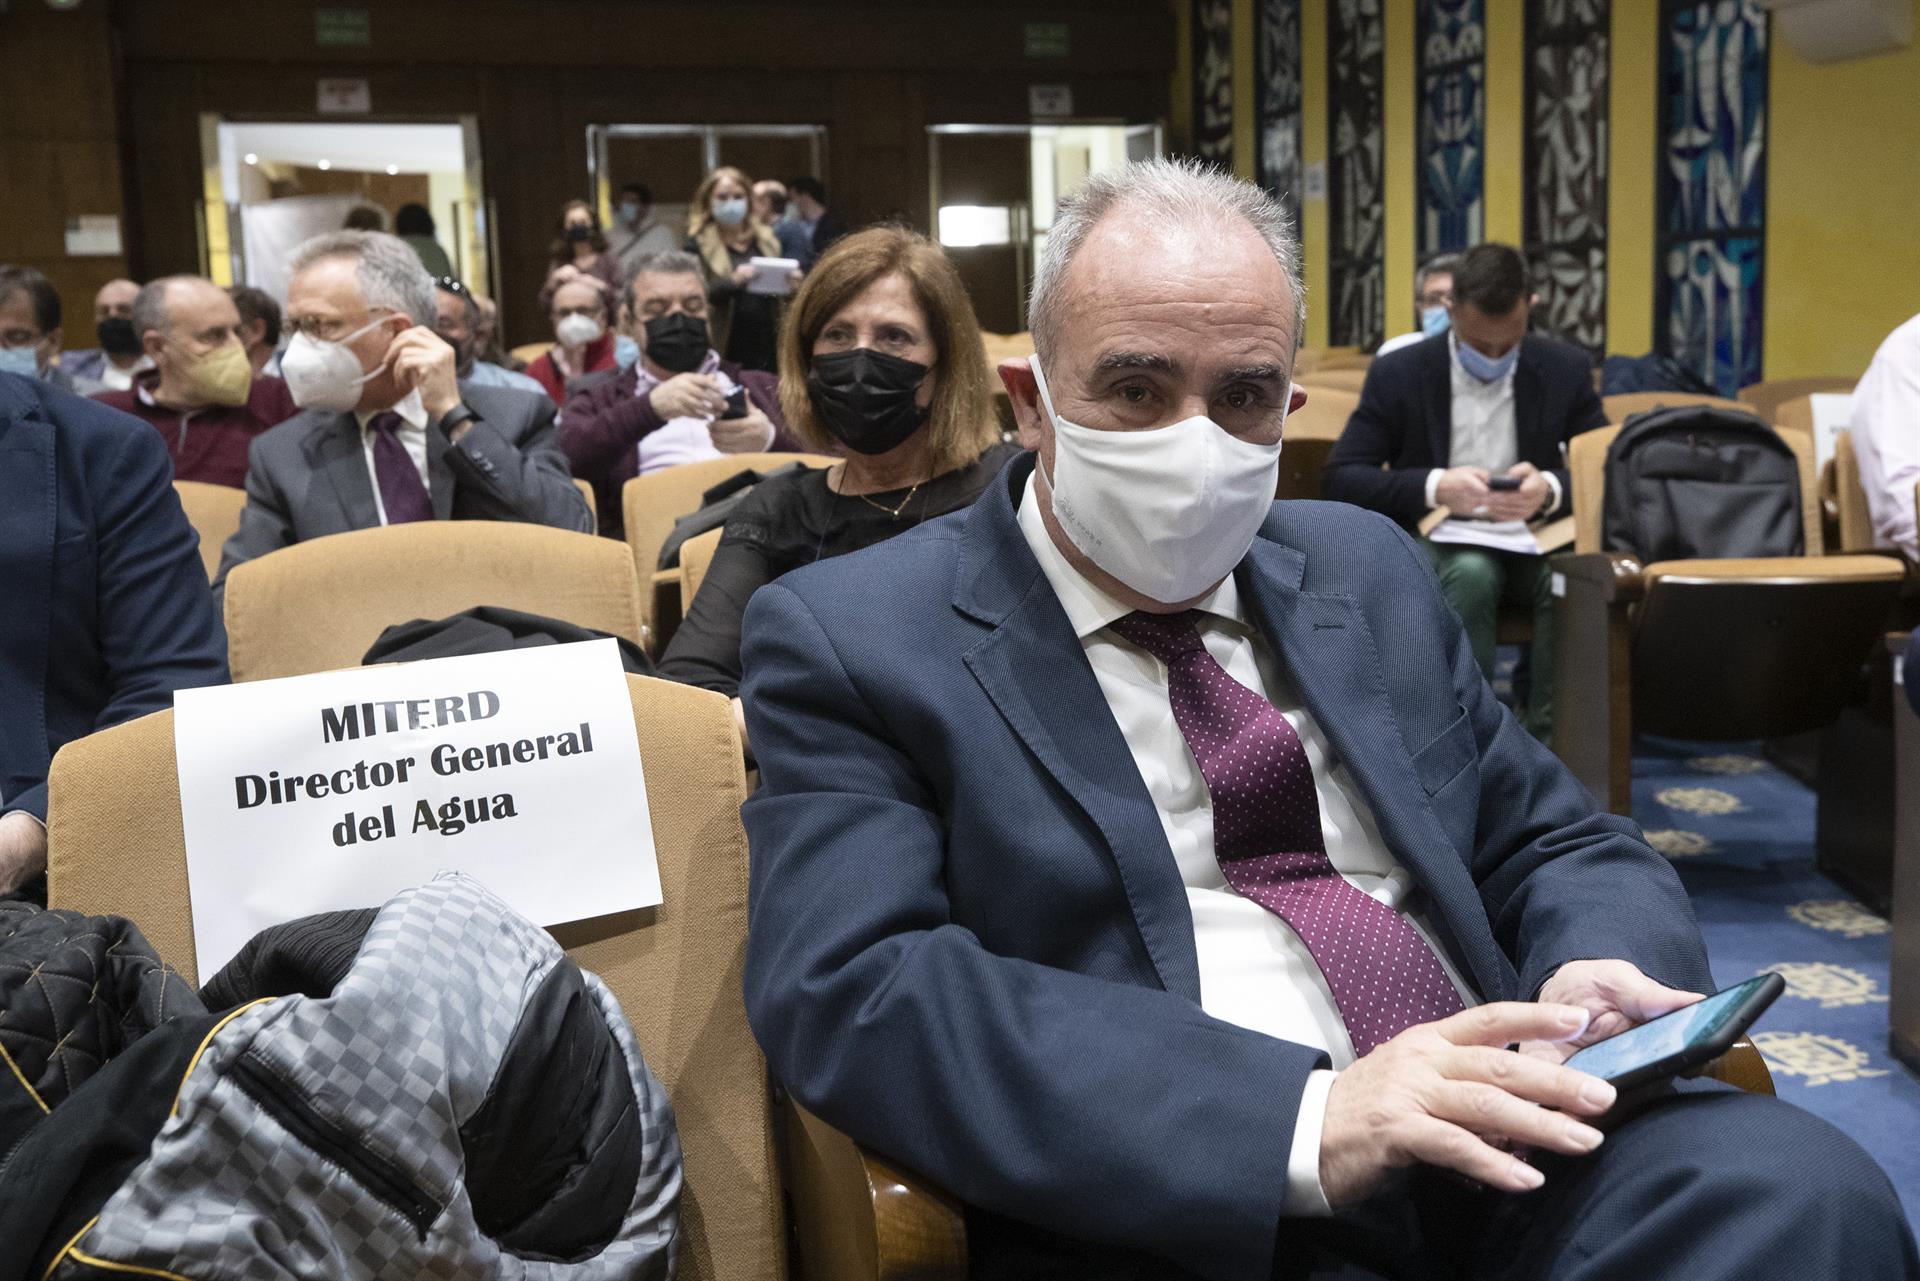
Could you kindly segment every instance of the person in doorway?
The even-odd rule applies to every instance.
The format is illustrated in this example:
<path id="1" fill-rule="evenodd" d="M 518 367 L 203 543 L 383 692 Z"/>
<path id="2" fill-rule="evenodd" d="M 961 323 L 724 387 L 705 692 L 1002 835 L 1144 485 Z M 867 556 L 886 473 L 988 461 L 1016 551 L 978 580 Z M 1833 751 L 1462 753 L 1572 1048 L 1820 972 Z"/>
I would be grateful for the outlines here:
<path id="1" fill-rule="evenodd" d="M 593 276 L 578 276 L 553 289 L 548 310 L 556 344 L 530 364 L 526 374 L 540 384 L 556 405 L 564 405 L 571 380 L 617 368 L 614 335 L 608 330 L 609 297 Z"/>
<path id="2" fill-rule="evenodd" d="M 627 479 L 671 466 L 746 452 L 800 450 L 802 442 L 786 431 L 776 376 L 725 361 L 712 347 L 707 321 L 708 301 L 699 259 L 678 250 L 641 259 L 629 284 L 621 324 L 639 348 L 640 359 L 617 375 L 571 393 L 561 417 L 560 438 L 575 477 L 594 485 L 603 535 L 623 537 L 622 490 Z M 730 416 L 728 398 L 741 394 L 738 416 Z"/>
<path id="3" fill-rule="evenodd" d="M 555 288 L 584 275 L 598 281 L 608 298 L 619 298 L 624 284 L 624 274 L 609 245 L 592 206 L 585 200 L 568 201 L 562 211 L 559 236 L 550 247 L 549 273 L 540 293 L 539 302 L 543 310 L 550 309 Z"/>
<path id="4" fill-rule="evenodd" d="M 787 185 L 792 209 L 799 223 L 806 230 L 808 251 L 803 266 L 808 266 L 841 237 L 847 234 L 847 226 L 840 214 L 829 206 L 826 188 L 818 178 L 807 174 L 790 180 Z"/>
<path id="5" fill-rule="evenodd" d="M 437 239 L 435 222 L 427 207 L 418 203 L 403 204 L 395 213 L 394 233 L 415 250 L 427 272 L 435 278 L 450 277 L 454 274 L 452 265 L 444 248 Z"/>
<path id="6" fill-rule="evenodd" d="M 812 262 L 811 233 L 792 213 L 793 206 L 785 186 L 777 180 L 763 179 L 754 183 L 752 203 L 754 218 L 773 230 L 781 248 L 781 255 L 803 265 Z"/>
<path id="7" fill-rule="evenodd" d="M 250 445 L 256 437 L 298 412 L 285 384 L 278 377 L 256 376 L 246 354 L 239 311 L 226 291 L 198 276 L 173 276 L 151 282 L 140 291 L 133 309 L 133 323 L 151 367 L 137 376 L 131 389 L 96 395 L 103 403 L 146 421 L 162 436 L 173 463 L 175 479 L 241 488 L 245 483 Z"/>
<path id="8" fill-rule="evenodd" d="M 615 206 L 615 226 L 609 240 L 624 277 L 630 280 L 641 259 L 649 256 L 677 251 L 683 239 L 673 228 L 654 214 L 652 190 L 642 182 L 630 182 L 620 189 Z"/>
<path id="9" fill-rule="evenodd" d="M 84 388 L 113 391 L 126 389 L 131 386 L 135 374 L 149 367 L 132 323 L 132 307 L 141 286 L 130 280 L 117 278 L 101 287 L 95 296 L 93 310 L 98 347 L 68 351 L 60 357 L 60 368 Z"/>
<path id="10" fill-rule="evenodd" d="M 279 304 L 263 290 L 250 286 L 232 286 L 228 292 L 240 316 L 240 334 L 255 375 L 265 374 L 277 376 L 282 323 L 282 314 Z"/>
<path id="11" fill-rule="evenodd" d="M 1376 356 L 1382 356 L 1446 332 L 1450 326 L 1453 291 L 1453 275 L 1460 262 L 1460 254 L 1445 253 L 1431 256 L 1417 271 L 1415 281 L 1415 304 L 1420 326 L 1416 331 L 1387 340 L 1377 349 Z"/>
<path id="12" fill-rule="evenodd" d="M 752 184 L 740 170 L 725 165 L 713 171 L 695 192 L 689 217 L 689 237 L 685 248 L 703 262 L 709 298 L 709 323 L 716 349 L 727 359 L 746 368 L 772 371 L 775 366 L 780 307 L 777 295 L 755 292 L 747 288 L 755 273 L 750 259 L 781 257 L 781 245 L 772 230 L 753 216 L 750 199 Z"/>

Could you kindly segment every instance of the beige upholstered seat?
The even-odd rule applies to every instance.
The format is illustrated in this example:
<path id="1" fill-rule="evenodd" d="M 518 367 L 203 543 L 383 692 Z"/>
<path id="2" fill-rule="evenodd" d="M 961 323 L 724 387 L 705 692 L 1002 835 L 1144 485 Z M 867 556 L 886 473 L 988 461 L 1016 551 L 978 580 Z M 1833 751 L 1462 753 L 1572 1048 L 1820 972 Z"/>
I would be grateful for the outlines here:
<path id="1" fill-rule="evenodd" d="M 1631 415 L 1659 408 L 1698 405 L 1707 405 L 1742 412 L 1753 412 L 1751 407 L 1738 401 L 1712 395 L 1661 391 L 1630 393 L 1602 397 L 1602 402 L 1607 421 L 1616 425 L 1622 424 Z"/>
<path id="2" fill-rule="evenodd" d="M 554 934 L 581 965 L 601 975 L 620 1001 L 651 1067 L 673 1099 L 685 1163 L 681 1281 L 785 1281 L 784 1230 L 764 1062 L 745 1022 L 741 970 L 747 919 L 747 849 L 737 810 L 746 793 L 742 757 L 728 701 L 719 695 L 649 678 L 628 677 L 664 894 L 661 907 L 560 927 Z M 192 974 L 194 951 L 171 712 L 160 712 L 71 743 L 57 755 L 50 776 L 49 897 L 54 906 L 130 917 L 171 964 Z"/>
<path id="3" fill-rule="evenodd" d="M 713 530 L 689 539 L 681 546 L 679 573 L 681 599 L 685 608 L 690 609 L 720 541 L 723 530 Z"/>
<path id="4" fill-rule="evenodd" d="M 189 522 L 199 536 L 199 552 L 210 582 L 218 571 L 223 544 L 237 531 L 245 501 L 244 489 L 193 481 L 175 481 L 174 486 Z"/>
<path id="5" fill-rule="evenodd" d="M 591 535 L 522 523 L 486 521 L 426 521 L 343 533 L 300 543 L 235 567 L 226 578 L 224 603 L 231 673 L 236 682 L 356 666 L 383 629 L 398 622 L 447 616 L 478 605 L 497 605 L 545 615 L 642 642 L 642 624 L 631 559 L 620 544 Z"/>
<path id="6" fill-rule="evenodd" d="M 1824 376 L 1771 380 L 1750 385 L 1740 390 L 1738 399 L 1761 417 L 1780 425 L 1786 425 L 1778 411 L 1789 402 L 1815 394 L 1853 392 L 1857 379 L 1844 376 Z"/>

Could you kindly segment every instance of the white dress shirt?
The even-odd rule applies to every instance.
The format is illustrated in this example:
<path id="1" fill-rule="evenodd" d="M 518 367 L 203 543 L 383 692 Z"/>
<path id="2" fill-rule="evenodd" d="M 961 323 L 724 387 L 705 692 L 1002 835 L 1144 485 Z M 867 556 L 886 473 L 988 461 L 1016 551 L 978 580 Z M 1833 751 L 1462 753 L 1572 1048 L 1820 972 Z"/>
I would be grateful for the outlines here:
<path id="1" fill-rule="evenodd" d="M 1850 422 L 1851 435 L 1877 541 L 1882 545 L 1897 547 L 1910 559 L 1920 559 L 1920 531 L 1916 530 L 1915 487 L 1920 481 L 1920 315 L 1899 326 L 1881 345 L 1854 393 Z"/>
<path id="2" fill-rule="evenodd" d="M 1513 386 L 1518 360 L 1503 377 L 1489 384 L 1465 372 L 1457 356 L 1459 335 L 1449 333 L 1451 405 L 1451 426 L 1448 468 L 1481 467 L 1494 476 L 1504 476 L 1520 461 Z M 1431 469 L 1426 481 L 1426 501 L 1430 508 L 1438 505 L 1437 487 L 1445 469 Z M 1562 493 L 1558 478 L 1548 471 L 1543 474 L 1551 495 L 1547 510 L 1558 508 Z"/>
<path id="3" fill-rule="evenodd" d="M 374 434 L 370 427 L 371 420 L 380 413 L 389 412 L 397 414 L 403 421 L 395 433 L 420 474 L 422 484 L 430 490 L 428 470 L 426 430 L 430 423 L 419 392 L 415 390 L 388 410 L 355 411 L 362 438 L 363 452 L 373 491 L 375 505 L 381 526 L 388 523 L 375 462 L 374 447 Z"/>
<path id="4" fill-rule="evenodd" d="M 136 375 L 154 366 L 150 357 L 143 355 L 135 364 L 125 369 L 120 368 L 109 358 L 103 360 L 97 380 L 104 389 L 117 391 L 126 390 L 134 386 L 134 379 Z"/>
<path id="5" fill-rule="evenodd" d="M 1353 1047 L 1329 988 L 1305 944 L 1279 916 L 1231 889 L 1214 853 L 1212 803 L 1201 770 L 1173 716 L 1164 664 L 1125 640 L 1109 626 L 1131 611 L 1073 569 L 1045 529 L 1030 476 L 1019 512 L 1020 527 L 1074 629 L 1154 804 L 1186 889 L 1194 925 L 1203 1010 L 1225 1022 L 1326 1052 L 1337 1069 L 1354 1061 Z M 1466 1004 L 1478 1000 L 1437 941 L 1419 910 L 1420 896 L 1409 873 L 1387 852 L 1368 805 L 1346 768 L 1276 664 L 1270 647 L 1248 621 L 1230 576 L 1197 606 L 1203 644 L 1231 677 L 1273 703 L 1297 732 L 1312 770 L 1328 859 L 1350 884 L 1401 913 L 1433 950 Z M 1313 1071 L 1302 1097 L 1288 1164 L 1288 1213 L 1296 1215 L 1329 1213 L 1319 1178 L 1320 1132 L 1334 1071 Z"/>

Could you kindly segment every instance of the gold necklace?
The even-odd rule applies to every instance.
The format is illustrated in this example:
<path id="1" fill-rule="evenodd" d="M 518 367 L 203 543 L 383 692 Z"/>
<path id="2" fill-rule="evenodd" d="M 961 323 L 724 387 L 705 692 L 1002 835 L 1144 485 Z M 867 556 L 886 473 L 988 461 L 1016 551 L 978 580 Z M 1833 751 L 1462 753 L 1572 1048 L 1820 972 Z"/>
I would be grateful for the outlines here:
<path id="1" fill-rule="evenodd" d="M 913 485 L 897 506 L 889 508 L 875 501 L 865 493 L 854 495 L 870 506 L 878 510 L 885 512 L 894 519 L 899 519 L 902 512 L 924 482 Z"/>

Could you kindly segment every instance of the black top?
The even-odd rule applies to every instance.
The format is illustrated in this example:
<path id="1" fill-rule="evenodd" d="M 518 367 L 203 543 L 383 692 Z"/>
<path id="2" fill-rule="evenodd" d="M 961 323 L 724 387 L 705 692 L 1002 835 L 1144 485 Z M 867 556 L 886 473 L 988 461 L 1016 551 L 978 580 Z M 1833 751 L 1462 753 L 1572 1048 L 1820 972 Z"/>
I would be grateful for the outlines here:
<path id="1" fill-rule="evenodd" d="M 909 496 L 906 489 L 860 496 L 837 495 L 828 487 L 826 469 L 811 469 L 759 483 L 730 517 L 694 602 L 658 666 L 659 676 L 735 696 L 741 680 L 740 640 L 743 615 L 754 590 L 790 571 L 821 559 L 861 550 L 917 526 L 923 521 L 969 507 L 1020 448 L 1014 443 L 996 444 L 971 465 L 935 477 Z"/>
<path id="2" fill-rule="evenodd" d="M 731 298 L 732 311 L 724 358 L 746 368 L 771 372 L 776 371 L 780 297 L 775 295 L 754 293 L 728 280 L 719 283 L 720 287 L 709 292 L 717 295 L 723 293 Z M 736 270 L 761 253 L 757 244 L 751 244 L 742 251 L 727 247 L 730 264 Z"/>

